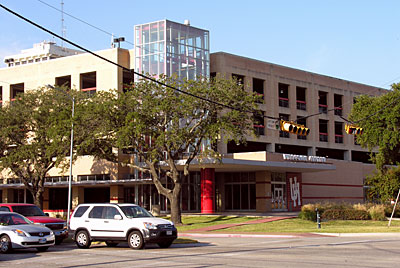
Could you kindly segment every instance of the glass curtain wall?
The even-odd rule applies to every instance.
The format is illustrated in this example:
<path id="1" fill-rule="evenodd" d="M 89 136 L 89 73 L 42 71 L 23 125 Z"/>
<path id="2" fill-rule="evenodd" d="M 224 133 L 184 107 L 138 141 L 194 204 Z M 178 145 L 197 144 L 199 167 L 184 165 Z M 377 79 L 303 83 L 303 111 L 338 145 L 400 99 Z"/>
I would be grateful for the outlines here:
<path id="1" fill-rule="evenodd" d="M 166 20 L 162 21 L 155 22 L 135 26 L 135 70 L 140 73 L 147 73 L 155 77 L 164 74 L 168 76 L 177 75 L 179 79 L 196 79 L 197 76 L 209 77 L 209 33 L 208 31 L 192 27 L 188 25 L 173 22 Z"/>

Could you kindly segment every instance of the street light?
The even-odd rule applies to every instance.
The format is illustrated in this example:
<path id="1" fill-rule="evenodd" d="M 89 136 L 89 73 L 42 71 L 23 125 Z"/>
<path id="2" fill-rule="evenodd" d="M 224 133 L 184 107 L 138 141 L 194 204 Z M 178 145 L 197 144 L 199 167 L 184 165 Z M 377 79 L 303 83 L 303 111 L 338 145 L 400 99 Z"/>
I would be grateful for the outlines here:
<path id="1" fill-rule="evenodd" d="M 50 88 L 58 90 L 65 94 L 68 97 L 72 100 L 72 104 L 71 125 L 71 134 L 70 153 L 70 171 L 68 185 L 68 197 L 67 216 L 67 228 L 69 228 L 69 224 L 71 207 L 71 198 L 72 178 L 72 166 L 73 148 L 74 128 L 73 120 L 74 116 L 75 98 L 68 95 L 63 91 L 58 88 L 55 88 L 55 87 L 51 85 L 46 85 Z"/>

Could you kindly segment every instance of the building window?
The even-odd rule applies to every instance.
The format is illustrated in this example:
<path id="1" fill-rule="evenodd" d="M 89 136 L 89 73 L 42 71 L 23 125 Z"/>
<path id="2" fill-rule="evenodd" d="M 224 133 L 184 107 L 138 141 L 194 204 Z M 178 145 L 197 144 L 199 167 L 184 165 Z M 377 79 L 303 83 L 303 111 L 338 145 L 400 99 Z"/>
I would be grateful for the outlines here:
<path id="1" fill-rule="evenodd" d="M 236 74 L 232 74 L 232 77 L 235 81 L 236 79 L 237 84 L 241 86 L 243 89 L 244 87 L 244 81 L 245 77 L 242 75 Z"/>
<path id="2" fill-rule="evenodd" d="M 289 137 L 289 132 L 281 131 L 280 129 L 279 136 L 282 138 L 289 138 L 290 136 Z M 289 121 L 289 115 L 285 114 L 279 114 L 279 118 L 282 120 Z"/>
<path id="3" fill-rule="evenodd" d="M 264 114 L 262 111 L 260 115 L 255 115 L 253 121 L 253 126 L 256 134 L 259 135 L 265 135 L 265 129 L 264 118 Z"/>
<path id="4" fill-rule="evenodd" d="M 109 181 L 110 179 L 110 175 L 108 174 L 99 174 L 95 175 L 78 175 L 78 182 L 91 181 Z"/>
<path id="5" fill-rule="evenodd" d="M 70 89 L 71 87 L 71 75 L 67 75 L 69 76 L 56 77 L 55 80 L 55 85 L 58 86 L 62 86 L 66 87 Z"/>
<path id="6" fill-rule="evenodd" d="M 342 102 L 343 96 L 338 94 L 334 94 L 334 113 L 335 115 L 342 116 L 343 106 L 342 108 L 343 104 Z"/>
<path id="7" fill-rule="evenodd" d="M 319 122 L 319 141 L 324 142 L 328 142 L 328 120 L 324 120 L 320 119 Z"/>
<path id="8" fill-rule="evenodd" d="M 284 107 L 289 108 L 289 85 L 281 83 L 278 84 L 279 98 L 279 105 L 280 107 Z"/>
<path id="9" fill-rule="evenodd" d="M 306 122 L 306 118 L 301 117 L 297 117 L 297 122 L 298 124 L 306 126 L 307 125 Z M 303 135 L 297 135 L 297 139 L 306 140 L 307 140 L 307 136 Z"/>
<path id="10" fill-rule="evenodd" d="M 130 72 L 126 70 L 123 71 L 123 92 L 125 92 L 134 86 L 134 71 L 132 68 L 131 72 Z"/>
<path id="11" fill-rule="evenodd" d="M 327 114 L 328 109 L 327 94 L 328 96 L 327 92 L 320 91 L 318 92 L 319 104 L 319 113 L 323 113 Z"/>
<path id="12" fill-rule="evenodd" d="M 300 87 L 296 87 L 296 101 L 297 109 L 300 110 L 306 110 L 306 88 Z"/>
<path id="13" fill-rule="evenodd" d="M 80 75 L 81 85 L 81 90 L 87 94 L 89 96 L 91 96 L 95 94 L 97 89 L 96 86 L 96 72 L 92 72 L 88 73 L 85 73 Z"/>
<path id="14" fill-rule="evenodd" d="M 0 85 L 0 109 L 2 107 L 3 97 L 3 89 Z"/>
<path id="15" fill-rule="evenodd" d="M 343 143 L 343 123 L 341 122 L 335 122 L 335 143 Z"/>
<path id="16" fill-rule="evenodd" d="M 15 101 L 18 95 L 23 94 L 24 92 L 24 83 L 21 83 L 17 84 L 13 84 L 10 86 L 11 92 L 11 101 Z"/>
<path id="17" fill-rule="evenodd" d="M 256 210 L 256 191 L 255 172 L 238 172 L 236 173 L 225 173 L 225 186 L 224 184 L 225 192 L 225 210 Z"/>
<path id="18" fill-rule="evenodd" d="M 261 103 L 263 103 L 264 97 L 264 84 L 265 80 L 254 78 L 253 79 L 253 92 L 259 96 L 260 96 L 261 99 L 258 101 Z"/>

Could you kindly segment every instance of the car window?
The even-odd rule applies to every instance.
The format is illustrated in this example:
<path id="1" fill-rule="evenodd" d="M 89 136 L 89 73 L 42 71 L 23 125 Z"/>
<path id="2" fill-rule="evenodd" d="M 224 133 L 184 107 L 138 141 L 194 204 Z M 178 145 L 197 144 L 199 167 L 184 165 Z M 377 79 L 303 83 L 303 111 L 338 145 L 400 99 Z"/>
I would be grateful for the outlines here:
<path id="1" fill-rule="evenodd" d="M 7 207 L 0 207 L 0 211 L 10 212 L 10 209 Z"/>
<path id="2" fill-rule="evenodd" d="M 105 207 L 103 211 L 103 218 L 106 219 L 114 219 L 115 214 L 116 215 L 120 215 L 120 214 L 116 208 L 114 207 Z"/>
<path id="3" fill-rule="evenodd" d="M 89 218 L 102 218 L 104 206 L 97 206 L 93 207 L 89 214 Z"/>
<path id="4" fill-rule="evenodd" d="M 13 211 L 28 217 L 31 216 L 46 216 L 42 210 L 36 206 L 32 205 L 30 206 L 12 206 Z"/>
<path id="5" fill-rule="evenodd" d="M 2 214 L 4 215 L 0 215 L 0 225 L 6 226 L 11 225 L 21 225 L 30 224 L 29 220 L 22 216 L 17 214 Z"/>
<path id="6" fill-rule="evenodd" d="M 74 217 L 80 217 L 86 212 L 89 207 L 90 206 L 80 206 L 76 211 L 74 214 Z"/>
<path id="7" fill-rule="evenodd" d="M 131 218 L 136 218 L 149 217 L 153 217 L 148 211 L 143 208 L 139 206 L 121 206 L 121 210 L 125 213 L 126 217 Z"/>

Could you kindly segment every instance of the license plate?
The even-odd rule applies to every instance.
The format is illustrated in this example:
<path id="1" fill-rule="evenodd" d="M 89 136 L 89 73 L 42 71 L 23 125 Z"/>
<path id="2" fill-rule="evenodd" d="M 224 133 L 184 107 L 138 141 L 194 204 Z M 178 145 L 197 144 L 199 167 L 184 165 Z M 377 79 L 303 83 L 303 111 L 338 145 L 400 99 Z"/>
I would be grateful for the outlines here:
<path id="1" fill-rule="evenodd" d="M 172 235 L 172 231 L 171 230 L 167 230 L 166 233 L 166 235 Z"/>
<path id="2" fill-rule="evenodd" d="M 46 241 L 46 238 L 40 238 L 39 241 L 39 243 L 44 244 L 42 243 L 46 243 L 47 239 Z"/>

